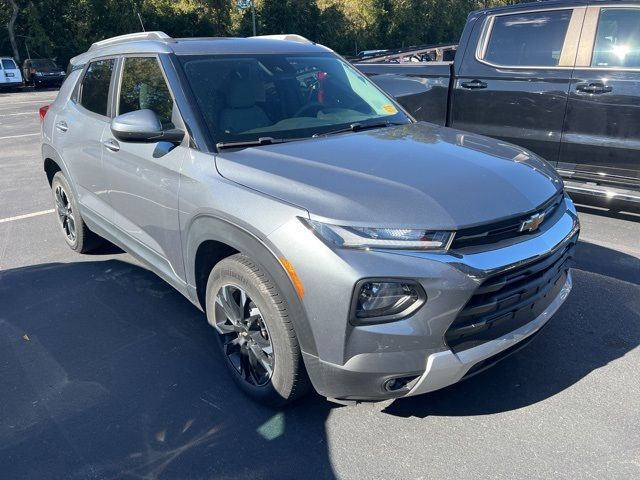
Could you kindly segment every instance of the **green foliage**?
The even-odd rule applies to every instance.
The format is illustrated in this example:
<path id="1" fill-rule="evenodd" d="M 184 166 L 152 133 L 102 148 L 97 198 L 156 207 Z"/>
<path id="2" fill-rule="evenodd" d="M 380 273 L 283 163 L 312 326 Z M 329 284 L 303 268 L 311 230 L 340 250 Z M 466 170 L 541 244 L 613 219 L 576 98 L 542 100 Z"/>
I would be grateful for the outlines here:
<path id="1" fill-rule="evenodd" d="M 210 36 L 247 36 L 252 34 L 251 10 L 238 11 L 235 0 L 17 0 L 20 10 L 15 29 L 18 46 L 22 57 L 27 58 L 27 47 L 32 57 L 53 57 L 63 66 L 73 56 L 83 52 L 95 41 L 112 36 L 141 30 L 139 12 L 147 30 L 161 30 L 175 37 Z M 516 2 L 518 0 L 256 0 L 257 29 L 259 34 L 298 33 L 347 55 L 355 54 L 358 50 L 382 48 L 396 48 L 418 44 L 457 41 L 469 12 L 476 9 Z M 10 9 L 9 0 L 0 0 L 0 17 L 3 27 L 0 31 L 0 55 L 10 54 L 11 50 L 6 24 Z"/>

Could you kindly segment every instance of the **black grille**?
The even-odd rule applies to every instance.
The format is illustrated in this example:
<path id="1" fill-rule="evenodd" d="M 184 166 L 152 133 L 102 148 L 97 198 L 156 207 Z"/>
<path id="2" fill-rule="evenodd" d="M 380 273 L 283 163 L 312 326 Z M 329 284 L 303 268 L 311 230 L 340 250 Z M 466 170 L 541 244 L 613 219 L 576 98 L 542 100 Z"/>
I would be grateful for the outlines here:
<path id="1" fill-rule="evenodd" d="M 577 235 L 563 247 L 547 256 L 520 267 L 491 276 L 484 281 L 459 314 L 444 336 L 450 348 L 455 352 L 465 350 L 505 335 L 532 321 L 544 311 L 558 294 L 565 283 L 577 240 Z"/>
<path id="2" fill-rule="evenodd" d="M 524 232 L 520 231 L 522 223 L 537 213 L 544 213 L 544 220 L 541 225 L 550 220 L 558 207 L 564 199 L 564 194 L 561 192 L 546 202 L 538 208 L 528 213 L 497 222 L 476 227 L 458 230 L 450 248 L 457 249 L 473 246 L 493 244 L 499 241 L 521 236 L 531 235 L 536 233 Z"/>

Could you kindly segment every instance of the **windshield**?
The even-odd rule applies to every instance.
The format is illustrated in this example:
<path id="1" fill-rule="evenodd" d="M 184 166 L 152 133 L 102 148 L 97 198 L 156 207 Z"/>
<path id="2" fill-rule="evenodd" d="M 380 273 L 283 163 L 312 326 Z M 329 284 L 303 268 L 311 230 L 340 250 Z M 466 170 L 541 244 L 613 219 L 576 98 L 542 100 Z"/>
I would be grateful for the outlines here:
<path id="1" fill-rule="evenodd" d="M 355 123 L 365 125 L 370 122 L 409 123 L 410 119 L 384 94 L 363 75 L 341 59 L 330 53 L 307 55 L 230 55 L 181 56 L 180 60 L 203 116 L 216 142 L 235 142 L 254 141 L 261 137 L 292 139 L 309 137 L 348 127 Z"/>
<path id="2" fill-rule="evenodd" d="M 17 68 L 13 60 L 11 59 L 2 59 L 2 62 L 1 62 L 4 69 L 17 69 Z"/>
<path id="3" fill-rule="evenodd" d="M 56 64 L 51 60 L 47 59 L 41 59 L 37 60 L 32 60 L 31 63 L 32 68 L 37 68 L 56 69 L 58 68 Z"/>

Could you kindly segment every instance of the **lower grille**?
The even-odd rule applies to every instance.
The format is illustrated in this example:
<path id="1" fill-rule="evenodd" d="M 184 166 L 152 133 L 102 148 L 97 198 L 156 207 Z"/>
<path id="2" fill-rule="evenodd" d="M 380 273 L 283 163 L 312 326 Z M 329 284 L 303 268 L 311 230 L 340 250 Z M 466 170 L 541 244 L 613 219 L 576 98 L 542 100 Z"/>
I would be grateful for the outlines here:
<path id="1" fill-rule="evenodd" d="M 485 280 L 458 315 L 445 334 L 446 342 L 454 352 L 462 351 L 501 337 L 517 329 L 533 320 L 541 314 L 557 296 L 565 283 L 577 240 L 577 236 L 569 241 L 564 247 L 547 256 L 520 267 L 493 275 Z"/>
<path id="2" fill-rule="evenodd" d="M 527 337 L 523 340 L 492 356 L 475 364 L 463 377 L 463 380 L 471 377 L 493 366 L 497 363 L 509 356 L 519 351 L 533 341 L 543 330 L 546 325 Z"/>

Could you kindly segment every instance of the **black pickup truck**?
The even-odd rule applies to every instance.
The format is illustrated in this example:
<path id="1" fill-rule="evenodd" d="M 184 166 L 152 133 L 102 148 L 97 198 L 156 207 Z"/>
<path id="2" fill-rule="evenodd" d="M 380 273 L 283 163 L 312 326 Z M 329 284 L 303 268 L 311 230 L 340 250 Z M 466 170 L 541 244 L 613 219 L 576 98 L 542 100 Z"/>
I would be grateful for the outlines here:
<path id="1" fill-rule="evenodd" d="M 453 62 L 412 62 L 397 56 L 390 64 L 389 57 L 360 61 L 354 65 L 394 97 L 417 119 L 487 135 L 523 146 L 542 156 L 557 168 L 564 178 L 568 191 L 640 204 L 640 1 L 602 1 L 551 0 L 472 12 L 468 18 Z"/>

